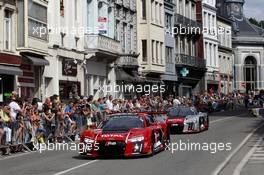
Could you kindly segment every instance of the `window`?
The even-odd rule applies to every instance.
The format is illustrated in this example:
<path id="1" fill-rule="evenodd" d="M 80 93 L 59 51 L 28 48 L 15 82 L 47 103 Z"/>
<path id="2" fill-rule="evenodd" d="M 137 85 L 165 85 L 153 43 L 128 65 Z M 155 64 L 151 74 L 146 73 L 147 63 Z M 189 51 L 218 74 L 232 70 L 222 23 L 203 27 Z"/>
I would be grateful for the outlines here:
<path id="1" fill-rule="evenodd" d="M 164 43 L 160 42 L 160 63 L 163 64 L 163 44 Z"/>
<path id="2" fill-rule="evenodd" d="M 142 57 L 143 62 L 147 62 L 147 40 L 142 40 L 142 56 L 143 58 Z"/>
<path id="3" fill-rule="evenodd" d="M 207 17 L 207 13 L 205 12 L 204 11 L 203 24 L 206 28 L 207 27 L 206 24 L 207 20 L 206 22 Z"/>
<path id="4" fill-rule="evenodd" d="M 192 43 L 192 56 L 196 56 L 196 51 L 195 46 L 196 48 L 195 43 Z"/>
<path id="5" fill-rule="evenodd" d="M 116 20 L 116 24 L 115 35 L 115 39 L 119 41 L 120 41 L 120 21 L 118 20 Z"/>
<path id="6" fill-rule="evenodd" d="M 78 42 L 80 38 L 76 37 L 75 38 L 75 47 L 78 48 Z"/>
<path id="7" fill-rule="evenodd" d="M 179 14 L 182 15 L 183 15 L 183 0 L 179 0 Z"/>
<path id="8" fill-rule="evenodd" d="M 159 6 L 158 2 L 155 2 L 155 23 L 158 23 L 159 19 L 158 20 L 159 16 L 158 13 L 159 15 L 158 6 Z"/>
<path id="9" fill-rule="evenodd" d="M 158 65 L 159 61 L 159 43 L 160 42 L 156 41 L 156 62 Z"/>
<path id="10" fill-rule="evenodd" d="M 133 26 L 130 26 L 130 50 L 132 53 L 133 50 L 134 45 L 133 47 L 134 44 L 134 30 Z"/>
<path id="11" fill-rule="evenodd" d="M 61 46 L 64 46 L 64 40 L 65 34 L 63 33 L 61 33 Z"/>
<path id="12" fill-rule="evenodd" d="M 210 31 L 211 28 L 211 22 L 212 24 L 211 14 L 208 14 L 207 27 Z"/>
<path id="13" fill-rule="evenodd" d="M 77 18 L 78 14 L 77 16 L 78 12 L 78 0 L 74 0 L 74 10 L 75 14 L 74 12 L 75 19 L 74 17 L 75 21 L 77 21 Z"/>
<path id="14" fill-rule="evenodd" d="M 29 5 L 30 3 L 28 10 L 28 30 L 29 36 L 40 39 L 45 40 L 47 40 L 48 33 L 47 24 L 47 7 L 41 5 L 36 3 L 31 0 L 29 0 Z M 42 33 L 38 32 L 35 31 L 36 28 L 38 28 L 42 30 Z"/>
<path id="15" fill-rule="evenodd" d="M 152 50 L 152 62 L 155 62 L 155 51 L 154 53 L 155 49 L 155 42 L 156 41 L 152 40 L 152 48 L 151 46 Z"/>
<path id="16" fill-rule="evenodd" d="M 123 23 L 123 34 L 122 47 L 124 53 L 127 52 L 127 44 L 126 46 L 127 40 L 126 36 L 127 30 L 127 24 L 125 23 Z"/>
<path id="17" fill-rule="evenodd" d="M 166 19 L 165 23 L 166 29 L 170 29 L 171 31 L 172 27 L 172 15 L 167 13 L 165 15 L 165 21 Z"/>
<path id="18" fill-rule="evenodd" d="M 142 19 L 146 20 L 146 0 L 142 0 Z"/>
<path id="19" fill-rule="evenodd" d="M 64 0 L 60 0 L 60 16 L 64 17 Z"/>
<path id="20" fill-rule="evenodd" d="M 151 21 L 154 21 L 155 9 L 155 4 L 154 0 L 151 0 Z"/>
<path id="21" fill-rule="evenodd" d="M 162 15 L 163 9 L 162 8 L 162 4 L 159 4 L 159 12 L 158 10 L 159 18 L 159 22 L 162 26 Z"/>
<path id="22" fill-rule="evenodd" d="M 11 31 L 12 29 L 11 24 L 11 20 L 12 12 L 8 10 L 5 10 L 4 13 L 4 49 L 7 50 L 11 50 L 11 35 L 12 31 Z"/>
<path id="23" fill-rule="evenodd" d="M 194 20 L 196 20 L 196 13 L 195 6 L 192 2 L 192 7 L 191 18 Z"/>
<path id="24" fill-rule="evenodd" d="M 166 47 L 165 51 L 166 49 L 166 62 L 168 63 L 172 63 L 172 48 L 170 47 Z"/>
<path id="25" fill-rule="evenodd" d="M 185 16 L 188 18 L 190 18 L 189 13 L 190 12 L 189 7 L 189 3 L 190 2 L 186 1 L 185 8 Z"/>

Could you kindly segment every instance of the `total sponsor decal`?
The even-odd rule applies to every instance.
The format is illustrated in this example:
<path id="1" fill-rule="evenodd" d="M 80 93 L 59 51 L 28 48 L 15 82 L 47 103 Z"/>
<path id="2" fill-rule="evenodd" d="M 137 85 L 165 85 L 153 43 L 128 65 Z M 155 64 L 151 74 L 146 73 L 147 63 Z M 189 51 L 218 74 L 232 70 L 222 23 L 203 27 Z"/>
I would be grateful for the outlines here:
<path id="1" fill-rule="evenodd" d="M 112 137 L 121 138 L 125 137 L 121 134 L 104 134 L 100 136 L 103 138 L 111 138 Z"/>

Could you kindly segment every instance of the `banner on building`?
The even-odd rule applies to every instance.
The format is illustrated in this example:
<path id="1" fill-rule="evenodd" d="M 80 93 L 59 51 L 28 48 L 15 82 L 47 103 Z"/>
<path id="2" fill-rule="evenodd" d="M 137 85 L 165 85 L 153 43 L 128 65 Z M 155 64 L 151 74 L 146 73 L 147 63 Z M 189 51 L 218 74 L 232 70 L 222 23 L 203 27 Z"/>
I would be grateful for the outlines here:
<path id="1" fill-rule="evenodd" d="M 98 30 L 99 34 L 107 34 L 107 25 L 108 19 L 105 17 L 99 17 L 98 20 Z"/>

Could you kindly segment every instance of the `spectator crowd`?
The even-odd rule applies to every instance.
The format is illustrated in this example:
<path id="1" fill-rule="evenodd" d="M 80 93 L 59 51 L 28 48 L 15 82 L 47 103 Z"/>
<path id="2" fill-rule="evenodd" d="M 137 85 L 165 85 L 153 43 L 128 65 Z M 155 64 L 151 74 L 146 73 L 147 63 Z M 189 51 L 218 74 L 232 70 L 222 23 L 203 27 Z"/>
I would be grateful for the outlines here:
<path id="1" fill-rule="evenodd" d="M 194 106 L 201 111 L 211 112 L 221 110 L 230 110 L 234 109 L 238 106 L 248 103 L 252 97 L 252 94 L 244 95 L 237 93 L 232 93 L 228 95 L 210 93 L 196 94 L 189 98 L 185 97 L 174 97 L 171 95 L 165 98 L 158 96 L 148 96 L 144 95 L 127 100 L 121 99 L 113 99 L 113 96 L 109 95 L 103 98 L 96 99 L 92 96 L 86 97 L 81 97 L 67 102 L 61 102 L 58 95 L 54 95 L 48 98 L 43 102 L 36 98 L 29 100 L 19 98 L 16 92 L 13 91 L 9 101 L 4 103 L 0 104 L 0 146 L 3 145 L 22 144 L 35 142 L 44 143 L 48 141 L 53 142 L 59 142 L 63 139 L 75 140 L 79 138 L 80 133 L 85 129 L 96 127 L 102 120 L 106 120 L 107 114 L 123 112 L 135 112 L 144 110 L 153 111 L 165 111 L 170 107 L 183 105 Z M 263 92 L 261 92 L 259 96 L 263 99 Z"/>

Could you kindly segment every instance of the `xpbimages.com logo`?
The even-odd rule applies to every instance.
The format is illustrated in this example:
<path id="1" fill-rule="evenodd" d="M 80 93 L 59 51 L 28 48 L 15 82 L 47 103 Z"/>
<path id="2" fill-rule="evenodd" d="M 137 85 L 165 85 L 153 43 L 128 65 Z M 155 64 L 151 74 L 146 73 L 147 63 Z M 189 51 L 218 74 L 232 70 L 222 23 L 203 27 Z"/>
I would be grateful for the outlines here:
<path id="1" fill-rule="evenodd" d="M 204 143 L 194 142 L 190 142 L 189 140 L 186 142 L 181 141 L 183 140 L 179 140 L 179 142 L 170 143 L 166 143 L 165 145 L 165 149 L 166 151 L 170 151 L 173 154 L 179 151 L 202 151 L 209 152 L 212 154 L 214 154 L 218 152 L 227 151 L 231 151 L 232 149 L 232 143 L 219 143 L 213 142 L 209 143 L 203 142 Z"/>
<path id="2" fill-rule="evenodd" d="M 34 148 L 34 149 L 39 151 L 39 153 L 43 153 L 45 151 L 72 151 L 77 152 L 80 154 L 84 153 L 89 152 L 92 150 L 98 151 L 99 149 L 99 143 L 95 142 L 96 143 L 73 143 L 75 142 L 67 143 L 50 143 L 49 141 L 46 143 L 41 143 L 33 144 Z"/>
<path id="3" fill-rule="evenodd" d="M 105 93 L 113 93 L 111 92 L 117 93 L 121 93 L 119 92 L 126 93 L 137 93 L 141 94 L 143 93 L 146 95 L 150 95 L 152 91 L 152 93 L 161 93 L 165 92 L 165 85 L 141 85 L 123 84 L 121 85 L 113 83 L 113 84 L 106 85 L 98 87 L 98 90 Z"/>

